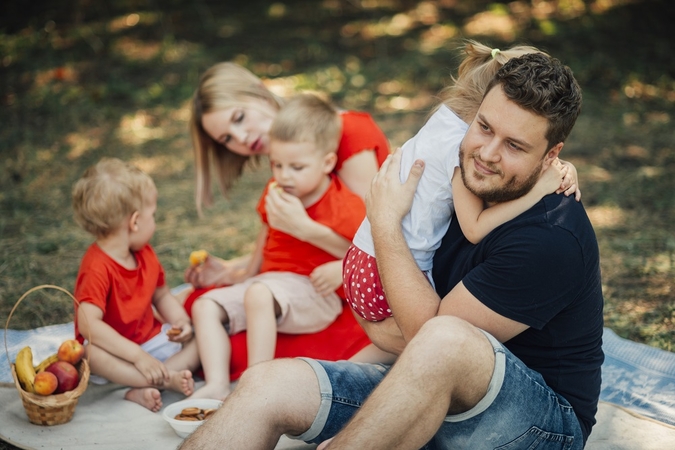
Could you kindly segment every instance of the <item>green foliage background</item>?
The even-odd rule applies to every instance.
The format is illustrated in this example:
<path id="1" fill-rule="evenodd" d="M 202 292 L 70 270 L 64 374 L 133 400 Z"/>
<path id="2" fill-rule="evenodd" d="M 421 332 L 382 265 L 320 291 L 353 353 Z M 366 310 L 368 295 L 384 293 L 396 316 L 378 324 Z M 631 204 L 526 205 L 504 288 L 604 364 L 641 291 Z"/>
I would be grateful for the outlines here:
<path id="1" fill-rule="evenodd" d="M 248 172 L 227 200 L 221 198 L 202 220 L 197 218 L 193 197 L 193 162 L 187 126 L 189 100 L 202 72 L 217 61 L 233 60 L 248 67 L 282 94 L 304 89 L 326 91 L 340 107 L 370 111 L 396 147 L 418 131 L 434 101 L 434 96 L 449 80 L 459 61 L 455 50 L 464 38 L 473 38 L 502 49 L 516 43 L 530 43 L 556 56 L 573 69 L 584 91 L 584 110 L 562 154 L 579 169 L 584 203 L 595 226 L 601 248 L 606 324 L 624 337 L 673 350 L 675 307 L 673 287 L 675 240 L 673 233 L 675 197 L 673 116 L 675 112 L 675 59 L 672 55 L 673 2 L 666 0 L 552 0 L 546 1 L 382 0 L 192 1 L 94 0 L 39 1 L 5 3 L 0 21 L 0 218 L 0 318 L 6 318 L 19 296 L 33 286 L 49 283 L 72 290 L 80 258 L 91 239 L 73 223 L 70 204 L 70 187 L 86 168 L 106 155 L 133 161 L 153 176 L 159 188 L 158 227 L 153 243 L 173 285 L 180 284 L 190 251 L 202 247 L 225 259 L 249 251 L 259 223 L 254 206 L 269 171 L 264 167 Z M 29 328 L 72 320 L 70 300 L 46 291 L 28 298 L 14 313 L 10 328 Z"/>

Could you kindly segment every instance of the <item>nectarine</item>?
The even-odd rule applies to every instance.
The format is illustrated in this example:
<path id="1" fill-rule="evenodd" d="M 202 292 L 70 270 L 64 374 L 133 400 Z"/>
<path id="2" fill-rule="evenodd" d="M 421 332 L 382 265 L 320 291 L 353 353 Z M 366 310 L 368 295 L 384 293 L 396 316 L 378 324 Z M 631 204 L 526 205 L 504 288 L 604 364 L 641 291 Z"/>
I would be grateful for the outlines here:
<path id="1" fill-rule="evenodd" d="M 82 344 L 78 341 L 74 339 L 70 339 L 63 342 L 58 349 L 57 356 L 60 361 L 64 361 L 74 365 L 78 363 L 82 358 L 84 354 L 84 348 Z"/>
<path id="2" fill-rule="evenodd" d="M 58 380 L 55 374 L 48 372 L 44 371 L 37 374 L 34 379 L 34 389 L 37 394 L 44 395 L 50 395 L 55 392 L 58 387 Z"/>
<path id="3" fill-rule="evenodd" d="M 71 364 L 65 361 L 56 361 L 45 370 L 54 374 L 58 380 L 58 386 L 54 393 L 57 394 L 73 390 L 79 384 L 79 374 L 76 368 Z"/>

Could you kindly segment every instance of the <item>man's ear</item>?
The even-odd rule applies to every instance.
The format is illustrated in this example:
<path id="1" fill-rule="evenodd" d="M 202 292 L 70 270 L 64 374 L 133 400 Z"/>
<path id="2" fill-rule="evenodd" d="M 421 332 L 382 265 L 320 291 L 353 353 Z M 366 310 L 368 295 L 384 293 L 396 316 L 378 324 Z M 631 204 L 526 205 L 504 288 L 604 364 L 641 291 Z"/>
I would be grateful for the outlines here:
<path id="1" fill-rule="evenodd" d="M 129 230 L 134 232 L 138 231 L 138 227 L 137 223 L 139 215 L 139 211 L 135 211 L 130 217 L 128 223 Z"/>
<path id="2" fill-rule="evenodd" d="M 324 173 L 327 174 L 331 173 L 335 167 L 337 162 L 337 155 L 335 152 L 331 152 L 327 154 L 326 154 L 324 158 Z"/>
<path id="3" fill-rule="evenodd" d="M 547 152 L 544 159 L 545 164 L 551 164 L 558 156 L 564 145 L 564 144 L 565 143 L 561 142 L 556 145 L 547 151 Z"/>

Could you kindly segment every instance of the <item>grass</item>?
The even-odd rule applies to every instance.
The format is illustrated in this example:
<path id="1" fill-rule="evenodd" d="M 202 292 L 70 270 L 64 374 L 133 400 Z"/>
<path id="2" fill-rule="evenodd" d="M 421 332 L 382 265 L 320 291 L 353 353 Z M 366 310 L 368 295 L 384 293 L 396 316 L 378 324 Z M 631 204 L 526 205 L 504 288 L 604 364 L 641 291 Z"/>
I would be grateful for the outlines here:
<path id="1" fill-rule="evenodd" d="M 458 62 L 454 49 L 468 36 L 501 48 L 523 41 L 550 52 L 570 66 L 584 89 L 584 110 L 562 154 L 579 169 L 584 203 L 594 225 L 600 247 L 605 301 L 605 324 L 622 336 L 672 351 L 675 334 L 674 252 L 675 162 L 673 123 L 675 111 L 675 61 L 672 57 L 671 20 L 675 15 L 675 6 L 667 0 L 633 0 L 525 2 L 373 0 L 311 0 L 220 2 L 214 0 L 155 2 L 62 2 L 32 1 L 29 14 L 9 4 L 0 22 L 0 181 L 0 319 L 5 319 L 21 294 L 37 284 L 55 284 L 72 291 L 80 259 L 91 240 L 72 220 L 69 189 L 86 168 L 105 155 L 131 160 L 152 175 L 159 189 L 158 226 L 153 242 L 172 285 L 180 284 L 190 250 L 205 248 L 222 257 L 233 257 L 249 250 L 259 223 L 254 207 L 269 172 L 266 167 L 247 172 L 228 200 L 220 198 L 204 219 L 197 219 L 193 198 L 193 162 L 187 126 L 189 100 L 201 72 L 217 61 L 235 60 L 261 76 L 280 94 L 307 88 L 327 92 L 340 107 L 370 111 L 396 147 L 417 132 L 437 93 L 448 81 Z M 54 292 L 39 292 L 24 300 L 11 319 L 11 328 L 24 329 L 72 320 L 70 300 Z"/>

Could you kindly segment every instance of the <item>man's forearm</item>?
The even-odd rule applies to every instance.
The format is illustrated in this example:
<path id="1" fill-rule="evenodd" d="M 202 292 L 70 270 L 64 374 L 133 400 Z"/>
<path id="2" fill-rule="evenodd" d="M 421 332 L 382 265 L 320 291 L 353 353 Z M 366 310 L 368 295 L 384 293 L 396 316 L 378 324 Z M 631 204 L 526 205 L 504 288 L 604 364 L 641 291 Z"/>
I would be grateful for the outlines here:
<path id="1" fill-rule="evenodd" d="M 404 238 L 400 225 L 388 224 L 373 229 L 373 237 L 378 268 L 384 289 L 395 320 L 406 342 L 411 339 L 425 322 L 437 314 L 440 300 L 429 281 L 417 265 Z"/>

